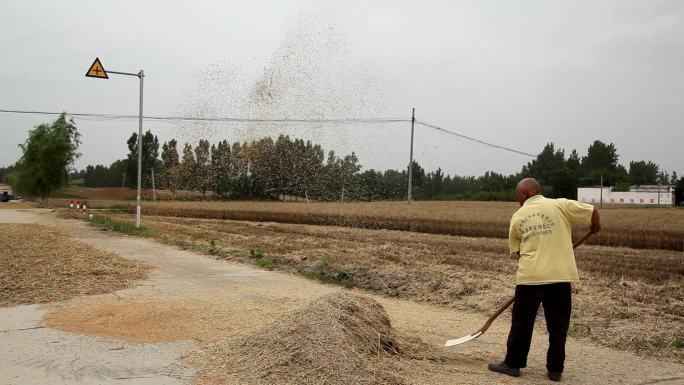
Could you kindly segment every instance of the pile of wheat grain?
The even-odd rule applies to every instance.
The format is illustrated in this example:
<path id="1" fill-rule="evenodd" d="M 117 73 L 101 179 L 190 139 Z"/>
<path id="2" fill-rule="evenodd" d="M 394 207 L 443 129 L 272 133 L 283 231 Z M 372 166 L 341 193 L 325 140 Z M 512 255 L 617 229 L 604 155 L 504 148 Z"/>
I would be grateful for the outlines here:
<path id="1" fill-rule="evenodd" d="M 398 339 L 382 306 L 375 301 L 365 297 L 342 292 L 319 298 L 300 309 L 261 326 L 246 335 L 221 341 L 209 346 L 203 353 L 205 370 L 202 375 L 213 382 L 234 384 L 269 385 L 277 383 L 345 385 L 352 384 L 381 384 L 391 385 L 407 383 L 398 367 L 402 354 L 403 346 L 399 346 Z"/>

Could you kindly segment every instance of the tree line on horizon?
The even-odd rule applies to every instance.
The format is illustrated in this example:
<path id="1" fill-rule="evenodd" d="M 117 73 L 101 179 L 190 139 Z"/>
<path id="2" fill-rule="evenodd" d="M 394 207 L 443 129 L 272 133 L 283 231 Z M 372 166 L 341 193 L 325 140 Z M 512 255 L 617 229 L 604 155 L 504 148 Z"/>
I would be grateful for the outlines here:
<path id="1" fill-rule="evenodd" d="M 158 138 L 148 131 L 143 136 L 143 152 L 142 183 L 144 188 L 152 188 L 152 173 L 155 173 L 155 188 L 169 190 L 173 193 L 194 191 L 215 199 L 274 199 L 280 196 L 290 196 L 323 201 L 406 200 L 408 175 L 407 170 L 364 170 L 355 153 L 339 156 L 333 151 L 326 153 L 320 145 L 283 135 L 275 139 L 268 137 L 250 142 L 229 142 L 225 140 L 212 144 L 206 139 L 199 140 L 194 146 L 186 142 L 181 149 L 175 138 L 160 144 Z M 523 177 L 534 177 L 541 182 L 545 196 L 576 199 L 577 187 L 603 184 L 624 191 L 633 185 L 677 184 L 680 201 L 684 180 L 674 172 L 669 174 L 652 161 L 631 161 L 628 168 L 620 164 L 616 145 L 595 140 L 588 148 L 583 157 L 574 149 L 566 156 L 565 151 L 550 143 L 532 160 L 523 166 L 520 172 L 508 175 L 489 171 L 480 176 L 445 175 L 441 168 L 427 172 L 414 160 L 413 167 L 413 198 L 419 200 L 514 200 L 515 185 Z M 71 180 L 81 179 L 86 187 L 135 187 L 137 182 L 137 134 L 133 133 L 127 142 L 129 151 L 127 158 L 115 161 L 110 166 L 96 165 L 70 175 Z"/>
<path id="2" fill-rule="evenodd" d="M 204 138 L 193 146 L 187 143 L 181 148 L 174 138 L 163 144 L 149 130 L 142 137 L 142 181 L 145 188 L 151 188 L 153 172 L 157 188 L 184 192 L 195 191 L 214 199 L 273 199 L 283 196 L 298 197 L 321 201 L 406 200 L 407 170 L 364 170 L 355 153 L 339 156 L 331 150 L 326 154 L 320 145 L 282 135 L 275 139 L 268 137 L 250 142 L 229 142 L 225 140 L 212 144 Z M 565 151 L 550 143 L 518 173 L 507 175 L 489 171 L 480 176 L 445 175 L 441 168 L 427 172 L 417 162 L 413 162 L 413 198 L 420 200 L 513 200 L 516 183 L 523 177 L 536 177 L 543 186 L 543 193 L 550 197 L 576 198 L 577 187 L 602 184 L 624 191 L 632 185 L 657 184 L 676 185 L 676 202 L 684 201 L 684 179 L 673 172 L 669 174 L 650 161 L 631 161 L 628 168 L 620 164 L 616 146 L 596 140 L 588 148 L 584 157 L 574 150 L 566 156 Z M 21 145 L 22 155 L 14 165 L 0 168 L 0 182 L 11 184 L 14 191 L 27 196 L 47 198 L 70 181 L 79 180 L 87 187 L 137 186 L 137 134 L 133 133 L 127 142 L 129 151 L 128 156 L 109 165 L 91 165 L 80 171 L 73 171 L 73 163 L 79 156 L 80 135 L 73 120 L 62 114 L 53 122 L 36 126 Z"/>

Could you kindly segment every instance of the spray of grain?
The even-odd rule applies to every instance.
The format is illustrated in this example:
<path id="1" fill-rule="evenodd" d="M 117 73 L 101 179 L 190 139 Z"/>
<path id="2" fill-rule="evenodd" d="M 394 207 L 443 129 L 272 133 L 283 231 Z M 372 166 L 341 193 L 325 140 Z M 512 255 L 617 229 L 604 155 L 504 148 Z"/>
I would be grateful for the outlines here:
<path id="1" fill-rule="evenodd" d="M 196 89 L 192 90 L 178 109 L 186 115 L 205 117 L 228 116 L 255 119 L 352 119 L 373 117 L 382 114 L 386 106 L 386 100 L 383 96 L 385 88 L 363 49 L 351 42 L 353 35 L 359 35 L 359 30 L 369 26 L 354 13 L 355 2 L 332 3 L 325 1 L 316 1 L 301 10 L 294 24 L 267 62 L 261 65 L 241 59 L 222 57 L 198 74 Z M 335 126 L 317 124 L 209 122 L 181 123 L 173 134 L 183 142 L 196 143 L 199 139 L 245 141 L 251 141 L 267 136 L 273 137 L 283 134 L 304 138 L 344 153 L 352 152 L 360 143 L 379 142 L 379 137 L 363 127 L 350 124 Z M 256 67 L 261 67 L 255 78 L 251 72 Z M 379 126 L 380 131 L 388 127 Z"/>

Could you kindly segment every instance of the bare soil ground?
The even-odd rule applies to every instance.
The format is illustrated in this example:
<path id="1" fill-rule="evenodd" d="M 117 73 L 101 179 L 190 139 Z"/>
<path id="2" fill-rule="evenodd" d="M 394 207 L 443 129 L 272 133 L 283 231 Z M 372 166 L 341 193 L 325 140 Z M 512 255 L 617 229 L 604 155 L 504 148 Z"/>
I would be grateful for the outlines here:
<path id="1" fill-rule="evenodd" d="M 35 208 L 35 205 L 31 203 L 27 202 L 19 201 L 11 201 L 9 202 L 0 202 L 0 209 L 7 209 L 11 210 L 28 209 Z"/>
<path id="2" fill-rule="evenodd" d="M 104 252 L 71 238 L 64 233 L 53 228 L 35 224 L 3 224 L 0 239 L 0 306 L 12 306 L 20 304 L 41 303 L 63 300 L 83 295 L 106 293 L 129 287 L 136 281 L 145 277 L 149 268 L 138 262 L 127 260 L 113 253 Z"/>
<path id="3" fill-rule="evenodd" d="M 293 271 L 314 279 L 368 290 L 392 297 L 411 299 L 464 310 L 474 310 L 488 313 L 512 294 L 516 261 L 508 257 L 505 240 L 471 238 L 381 230 L 367 230 L 336 227 L 160 217 L 148 217 L 144 221 L 149 234 L 168 243 L 205 252 L 223 259 L 231 259 L 256 264 L 265 268 Z M 576 252 L 582 281 L 574 286 L 575 298 L 571 335 L 590 339 L 603 345 L 683 362 L 684 355 L 684 256 L 681 252 L 588 246 L 581 246 Z M 127 214 L 111 214 L 114 219 L 131 222 L 134 218 Z"/>

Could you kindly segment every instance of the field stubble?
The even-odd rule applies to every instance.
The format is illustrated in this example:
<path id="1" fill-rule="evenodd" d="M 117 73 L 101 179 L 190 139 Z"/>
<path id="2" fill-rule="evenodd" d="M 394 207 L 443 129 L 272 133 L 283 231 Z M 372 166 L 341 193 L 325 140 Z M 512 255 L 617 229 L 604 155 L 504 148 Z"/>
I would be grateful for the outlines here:
<path id="1" fill-rule="evenodd" d="M 166 242 L 203 251 L 221 258 L 238 260 L 256 264 L 266 268 L 292 271 L 323 281 L 361 288 L 389 296 L 429 302 L 459 309 L 489 312 L 512 294 L 516 261 L 508 256 L 505 240 L 460 237 L 386 230 L 372 230 L 325 226 L 146 216 L 145 223 L 148 233 Z M 592 339 L 600 344 L 660 357 L 668 357 L 678 362 L 684 362 L 684 260 L 682 252 L 599 247 L 584 245 L 576 251 L 582 281 L 574 286 L 575 300 L 571 332 L 574 336 Z M 131 214 L 113 213 L 113 219 L 126 222 L 135 220 Z"/>
<path id="2" fill-rule="evenodd" d="M 143 215 L 166 216 L 172 217 L 250 221 L 337 226 L 371 229 L 398 230 L 433 234 L 441 234 L 504 239 L 508 236 L 509 217 L 519 208 L 515 202 L 415 202 L 408 206 L 405 202 L 306 203 L 294 202 L 247 202 L 243 201 L 227 202 L 195 201 L 185 202 L 165 201 L 156 203 L 143 202 Z M 684 251 L 684 210 L 673 208 L 631 208 L 608 206 L 601 209 L 603 228 L 602 232 L 588 240 L 588 244 L 608 246 Z M 127 206 L 130 213 L 135 213 L 134 204 L 129 201 L 96 201 L 90 202 L 96 206 Z M 53 201 L 58 206 L 68 202 Z"/>

